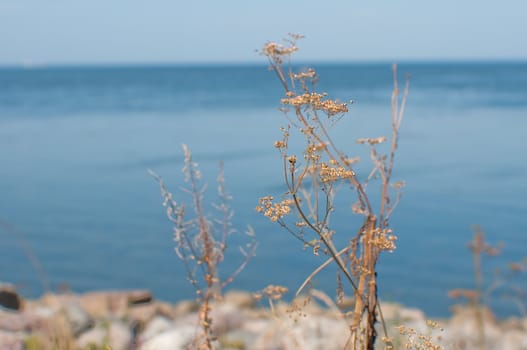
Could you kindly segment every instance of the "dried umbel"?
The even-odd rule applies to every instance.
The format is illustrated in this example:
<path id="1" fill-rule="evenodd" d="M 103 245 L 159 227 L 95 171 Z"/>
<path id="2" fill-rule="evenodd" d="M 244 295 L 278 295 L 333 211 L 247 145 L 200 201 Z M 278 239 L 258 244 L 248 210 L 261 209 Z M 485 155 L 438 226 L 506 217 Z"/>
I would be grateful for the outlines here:
<path id="1" fill-rule="evenodd" d="M 326 113 L 330 117 L 344 113 L 348 112 L 347 103 L 340 103 L 336 100 L 325 99 L 326 94 L 317 94 L 319 93 L 306 93 L 296 96 L 285 98 L 281 100 L 282 104 L 286 105 L 290 105 L 299 108 L 304 108 L 302 107 L 310 108 L 317 111 L 322 111 Z"/>
<path id="2" fill-rule="evenodd" d="M 268 196 L 260 198 L 260 205 L 256 207 L 257 212 L 261 212 L 272 221 L 275 222 L 291 212 L 291 206 L 295 203 L 290 199 L 285 199 L 277 203 L 273 203 L 273 196 Z"/>
<path id="3" fill-rule="evenodd" d="M 269 299 L 275 300 L 279 300 L 282 299 L 283 295 L 289 291 L 286 287 L 275 285 L 270 285 L 263 289 L 262 293 Z"/>
<path id="4" fill-rule="evenodd" d="M 348 179 L 354 177 L 355 175 L 354 171 L 348 169 L 348 168 L 340 166 L 333 166 L 329 165 L 324 162 L 320 163 L 320 178 L 321 182 L 325 183 L 330 182 L 334 182 L 340 179 Z"/>
<path id="5" fill-rule="evenodd" d="M 441 345 L 442 339 L 440 334 L 443 330 L 437 322 L 431 320 L 427 320 L 426 324 L 429 329 L 427 334 L 423 334 L 410 327 L 402 326 L 396 327 L 401 335 L 405 338 L 403 348 L 409 350 L 444 350 L 445 348 Z M 396 350 L 391 346 L 386 346 L 384 350 Z"/>
<path id="6" fill-rule="evenodd" d="M 256 210 L 272 221 L 276 222 L 302 242 L 303 247 L 311 247 L 315 255 L 329 258 L 307 278 L 301 289 L 318 273 L 332 262 L 339 268 L 338 295 L 344 295 L 340 275 L 352 286 L 354 305 L 350 313 L 350 337 L 348 343 L 348 349 L 374 349 L 376 335 L 375 324 L 382 315 L 377 296 L 376 264 L 381 253 L 395 250 L 396 237 L 389 226 L 389 219 L 400 199 L 403 182 L 392 183 L 392 173 L 398 137 L 408 89 L 407 84 L 400 105 L 399 92 L 394 66 L 394 88 L 392 98 L 392 137 L 361 138 L 356 142 L 369 146 L 373 169 L 368 177 L 360 177 L 354 167 L 360 158 L 351 157 L 341 150 L 331 136 L 330 129 L 349 111 L 349 105 L 315 90 L 315 85 L 319 78 L 314 68 L 309 68 L 296 72 L 290 64 L 291 55 L 298 50 L 297 41 L 302 36 L 292 35 L 282 44 L 267 43 L 260 52 L 269 59 L 271 70 L 275 72 L 286 94 L 280 101 L 289 123 L 281 129 L 283 138 L 273 143 L 280 153 L 284 168 L 283 175 L 287 189 L 279 201 L 270 196 L 261 197 Z M 360 229 L 347 238 L 348 246 L 338 247 L 333 239 L 340 233 L 332 228 L 335 198 L 338 194 L 337 188 L 349 188 L 356 201 L 351 210 L 356 216 Z M 380 200 L 378 209 L 372 205 L 369 182 L 380 178 Z M 375 148 L 383 143 L 389 143 L 389 154 L 383 154 Z M 386 328 L 383 335 L 388 339 Z"/>

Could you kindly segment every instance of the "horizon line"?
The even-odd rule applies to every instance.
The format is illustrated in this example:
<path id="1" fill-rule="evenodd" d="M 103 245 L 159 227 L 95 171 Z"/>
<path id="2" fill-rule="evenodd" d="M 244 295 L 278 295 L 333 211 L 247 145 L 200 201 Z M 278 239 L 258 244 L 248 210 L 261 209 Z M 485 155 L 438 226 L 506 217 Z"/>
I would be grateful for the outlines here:
<path id="1" fill-rule="evenodd" d="M 188 67 L 209 67 L 213 68 L 228 67 L 269 66 L 268 62 L 264 60 L 260 61 L 249 60 L 247 61 L 202 61 L 194 62 L 190 61 L 172 62 L 110 62 L 50 62 L 52 63 L 40 62 L 0 63 L 0 69 L 29 69 L 64 68 L 136 68 L 157 67 L 161 68 L 166 67 L 179 67 L 183 68 Z M 318 65 L 322 66 L 333 65 L 383 65 L 387 64 L 422 65 L 455 64 L 527 64 L 527 58 L 502 58 L 498 59 L 478 58 L 467 59 L 461 58 L 455 59 L 412 59 L 392 60 L 382 59 L 360 60 L 297 60 L 291 65 L 296 66 L 313 66 Z"/>

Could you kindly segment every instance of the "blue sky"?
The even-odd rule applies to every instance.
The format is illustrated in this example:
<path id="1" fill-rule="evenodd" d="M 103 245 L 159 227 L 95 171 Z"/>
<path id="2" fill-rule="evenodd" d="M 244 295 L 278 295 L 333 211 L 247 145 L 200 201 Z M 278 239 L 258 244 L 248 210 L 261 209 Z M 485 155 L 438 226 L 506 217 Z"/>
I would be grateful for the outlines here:
<path id="1" fill-rule="evenodd" d="M 527 1 L 523 0 L 453 0 L 431 1 L 421 0 L 327 1 L 304 1 L 198 0 L 189 1 L 170 0 L 0 0 L 0 65 L 21 64 L 99 64 L 243 62 L 257 62 L 263 60 L 255 53 L 266 41 L 282 39 L 289 31 L 306 35 L 298 60 L 315 61 L 345 61 L 460 60 L 527 60 Z"/>

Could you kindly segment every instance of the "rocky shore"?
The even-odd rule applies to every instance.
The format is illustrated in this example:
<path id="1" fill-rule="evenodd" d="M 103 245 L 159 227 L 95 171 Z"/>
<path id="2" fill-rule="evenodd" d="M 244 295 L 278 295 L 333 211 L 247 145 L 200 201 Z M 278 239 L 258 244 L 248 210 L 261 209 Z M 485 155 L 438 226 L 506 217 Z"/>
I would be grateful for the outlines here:
<path id="1" fill-rule="evenodd" d="M 68 293 L 43 295 L 39 300 L 24 300 L 14 289 L 5 286 L 0 289 L 0 350 L 63 349 L 162 350 L 184 349 L 197 333 L 198 305 L 192 301 L 184 301 L 174 304 L 155 300 L 152 294 L 145 290 L 121 291 L 101 291 L 78 294 Z M 217 337 L 216 345 L 218 349 L 240 350 L 245 349 L 322 349 L 327 350 L 343 348 L 348 330 L 346 321 L 331 300 L 321 293 L 316 291 L 291 303 L 275 302 L 272 309 L 259 302 L 248 292 L 232 291 L 225 294 L 223 300 L 212 305 L 212 326 Z M 419 342 L 430 341 L 447 349 L 478 349 L 478 319 L 482 320 L 485 337 L 485 349 L 515 350 L 527 349 L 527 319 L 512 318 L 498 322 L 488 310 L 484 310 L 478 318 L 473 309 L 466 307 L 456 307 L 450 319 L 430 322 L 422 311 L 391 303 L 383 303 L 383 311 L 387 326 L 396 349 L 405 349 L 405 344 L 413 343 L 416 350 Z M 380 341 L 378 349 L 385 348 Z"/>

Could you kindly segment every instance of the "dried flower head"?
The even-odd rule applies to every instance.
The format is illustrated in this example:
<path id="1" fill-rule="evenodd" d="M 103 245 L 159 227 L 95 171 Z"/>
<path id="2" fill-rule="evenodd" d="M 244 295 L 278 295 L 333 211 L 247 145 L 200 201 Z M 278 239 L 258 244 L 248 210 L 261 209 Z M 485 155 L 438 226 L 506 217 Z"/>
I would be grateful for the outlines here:
<path id="1" fill-rule="evenodd" d="M 354 157 L 352 158 L 348 158 L 344 159 L 345 164 L 349 166 L 350 165 L 352 165 L 360 161 L 360 157 Z"/>
<path id="2" fill-rule="evenodd" d="M 509 264 L 509 269 L 512 271 L 517 272 L 521 272 L 525 270 L 526 268 L 525 264 L 516 262 L 513 262 Z"/>
<path id="3" fill-rule="evenodd" d="M 314 111 L 319 110 L 324 112 L 330 117 L 335 115 L 344 113 L 348 112 L 347 103 L 340 103 L 336 100 L 324 99 L 327 95 L 314 92 L 308 93 L 307 91 L 306 93 L 282 99 L 281 102 L 285 105 L 290 105 L 296 107 L 300 107 L 304 106 L 311 107 Z"/>
<path id="4" fill-rule="evenodd" d="M 391 187 L 397 190 L 404 188 L 406 185 L 405 181 L 398 181 L 396 182 L 392 184 L 391 183 Z"/>
<path id="5" fill-rule="evenodd" d="M 270 285 L 268 286 L 262 290 L 263 295 L 272 300 L 280 300 L 283 296 L 285 294 L 288 292 L 288 288 L 282 286 L 276 285 Z"/>
<path id="6" fill-rule="evenodd" d="M 286 215 L 288 215 L 291 211 L 291 206 L 295 202 L 291 199 L 285 199 L 278 203 L 273 203 L 273 196 L 266 196 L 259 199 L 259 204 L 261 204 L 256 207 L 256 211 L 262 213 L 272 221 L 275 222 Z"/>
<path id="7" fill-rule="evenodd" d="M 474 301 L 478 299 L 479 297 L 479 292 L 475 290 L 469 289 L 453 289 L 448 292 L 448 296 L 451 298 L 455 299 L 464 297 L 465 298 L 470 301 Z"/>
<path id="8" fill-rule="evenodd" d="M 297 51 L 298 51 L 298 47 L 294 46 L 284 46 L 284 45 L 273 42 L 269 42 L 264 45 L 264 46 L 261 53 L 267 56 L 284 56 L 289 55 Z"/>
<path id="9" fill-rule="evenodd" d="M 343 167 L 331 166 L 323 162 L 320 165 L 320 177 L 322 182 L 325 183 L 329 182 L 333 182 L 337 180 L 342 179 L 352 178 L 356 174 L 351 170 L 347 169 Z"/>
<path id="10" fill-rule="evenodd" d="M 282 149 L 287 147 L 287 145 L 284 141 L 280 140 L 279 141 L 275 141 L 274 146 L 275 148 Z"/>
<path id="11" fill-rule="evenodd" d="M 376 228 L 374 231 L 374 238 L 369 242 L 379 248 L 380 250 L 385 251 L 393 252 L 396 248 L 395 241 L 397 240 L 397 236 L 394 235 L 391 229 L 386 228 L 384 229 Z"/>
<path id="12" fill-rule="evenodd" d="M 364 144 L 367 143 L 371 145 L 375 145 L 378 144 L 383 143 L 388 139 L 384 136 L 380 136 L 382 137 L 372 138 L 358 138 L 356 142 L 360 144 Z"/>
<path id="13" fill-rule="evenodd" d="M 436 339 L 434 340 L 432 335 L 426 335 L 418 333 L 415 329 L 408 327 L 402 326 L 398 326 L 399 333 L 407 338 L 406 342 L 404 345 L 404 349 L 413 350 L 442 350 L 445 348 L 439 344 L 436 343 L 440 341 L 440 336 L 435 337 Z M 428 326 L 434 329 L 438 327 L 431 326 L 427 321 Z"/>
<path id="14" fill-rule="evenodd" d="M 292 78 L 296 80 L 300 80 L 311 79 L 315 77 L 316 75 L 316 73 L 314 69 L 310 68 L 305 71 L 300 72 L 298 73 L 294 73 L 292 74 Z"/>

